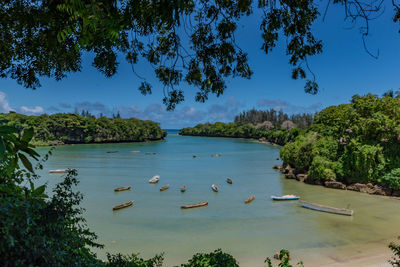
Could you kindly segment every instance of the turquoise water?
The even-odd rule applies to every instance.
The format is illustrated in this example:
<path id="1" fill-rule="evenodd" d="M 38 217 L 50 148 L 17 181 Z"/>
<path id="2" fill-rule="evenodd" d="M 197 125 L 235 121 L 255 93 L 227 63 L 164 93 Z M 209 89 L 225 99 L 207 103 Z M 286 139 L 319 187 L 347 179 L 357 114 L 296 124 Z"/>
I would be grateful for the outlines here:
<path id="1" fill-rule="evenodd" d="M 98 234 L 100 243 L 105 244 L 105 249 L 96 251 L 101 258 L 106 252 L 139 253 L 146 258 L 165 251 L 167 266 L 184 262 L 196 252 L 206 252 L 219 248 L 234 255 L 243 266 L 263 266 L 263 260 L 281 248 L 288 248 L 294 253 L 302 251 L 303 261 L 307 262 L 306 254 L 324 250 L 324 257 L 330 257 L 368 244 L 386 246 L 386 241 L 400 234 L 400 201 L 381 197 L 308 185 L 287 179 L 271 168 L 278 163 L 279 147 L 241 139 L 192 137 L 180 136 L 171 131 L 165 141 L 146 143 L 132 143 L 64 146 L 57 147 L 42 173 L 42 180 L 48 181 L 50 187 L 56 182 L 61 180 L 61 176 L 48 174 L 49 169 L 77 168 L 80 181 L 78 189 L 85 195 L 82 205 L 86 210 L 85 217 L 91 229 Z M 270 195 L 299 194 L 302 199 L 338 207 L 349 207 L 355 210 L 355 217 L 349 217 L 317 212 L 301 208 L 298 202 L 271 202 Z M 181 210 L 179 206 L 208 200 L 210 206 L 191 210 Z M 113 213 L 111 207 L 131 200 L 135 201 L 133 206 Z M 113 189 L 122 186 L 133 186 L 130 191 L 114 193 Z M 160 182 L 154 186 L 147 181 L 155 175 L 161 175 Z M 254 194 L 256 199 L 246 206 L 243 201 Z M 214 193 L 211 189 L 211 183 L 219 186 L 219 193 Z M 171 185 L 168 190 L 160 193 L 159 188 L 167 184 Z M 184 184 L 187 188 L 186 193 L 180 193 L 180 187 Z M 225 183 L 228 176 L 234 181 L 232 185 Z M 119 153 L 105 153 L 110 150 L 119 150 Z M 221 157 L 210 157 L 216 153 L 221 153 Z M 145 152 L 156 152 L 150 155 Z"/>

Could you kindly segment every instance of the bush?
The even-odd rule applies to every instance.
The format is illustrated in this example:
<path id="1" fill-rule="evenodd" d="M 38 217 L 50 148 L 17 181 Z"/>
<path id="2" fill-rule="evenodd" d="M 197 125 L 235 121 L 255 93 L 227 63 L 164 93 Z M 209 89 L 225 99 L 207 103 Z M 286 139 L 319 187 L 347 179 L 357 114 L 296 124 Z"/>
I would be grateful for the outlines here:
<path id="1" fill-rule="evenodd" d="M 397 169 L 393 169 L 390 173 L 385 174 L 382 178 L 382 183 L 386 185 L 388 188 L 396 190 L 400 190 L 400 168 L 395 168 Z"/>
<path id="2" fill-rule="evenodd" d="M 239 267 L 239 266 L 236 260 L 229 254 L 223 252 L 219 249 L 213 252 L 206 254 L 208 253 L 198 253 L 193 256 L 188 262 L 187 264 L 183 264 L 180 266 L 185 267 Z"/>
<path id="3" fill-rule="evenodd" d="M 336 175 L 333 169 L 334 169 L 334 163 L 325 158 L 320 156 L 316 156 L 313 160 L 311 166 L 309 170 L 309 177 L 314 181 L 318 181 L 316 180 L 323 181 L 336 180 Z"/>

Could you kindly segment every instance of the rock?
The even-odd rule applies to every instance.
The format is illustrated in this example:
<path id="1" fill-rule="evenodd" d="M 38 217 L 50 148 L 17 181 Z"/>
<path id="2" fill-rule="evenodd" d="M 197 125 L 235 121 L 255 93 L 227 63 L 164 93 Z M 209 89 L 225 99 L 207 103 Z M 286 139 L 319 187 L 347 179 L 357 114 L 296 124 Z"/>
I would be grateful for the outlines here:
<path id="1" fill-rule="evenodd" d="M 278 252 L 277 251 L 274 255 L 274 259 L 280 260 L 279 259 L 279 257 L 280 253 Z"/>
<path id="2" fill-rule="evenodd" d="M 285 174 L 285 177 L 288 179 L 296 179 L 296 175 L 294 174 L 293 170 L 289 170 L 288 173 Z"/>
<path id="3" fill-rule="evenodd" d="M 353 184 L 347 187 L 348 190 L 351 190 L 360 192 L 367 193 L 371 192 L 371 188 L 369 188 L 366 184 L 356 183 L 354 184 Z"/>
<path id="4" fill-rule="evenodd" d="M 346 189 L 346 185 L 340 182 L 336 181 L 326 181 L 325 183 L 325 187 L 336 189 L 340 189 L 344 190 Z"/>
<path id="5" fill-rule="evenodd" d="M 390 191 L 389 194 L 388 194 L 388 190 L 387 189 L 377 185 L 376 185 L 370 190 L 372 191 L 371 194 L 382 195 L 386 196 L 387 195 L 390 195 Z"/>
<path id="6" fill-rule="evenodd" d="M 301 181 L 299 182 L 304 182 L 308 177 L 308 175 L 306 174 L 297 174 L 296 176 L 296 180 Z"/>
<path id="7" fill-rule="evenodd" d="M 284 168 L 280 165 L 275 165 L 274 164 L 273 169 L 277 170 L 281 170 Z"/>
<path id="8" fill-rule="evenodd" d="M 393 190 L 392 192 L 392 196 L 399 197 L 400 197 L 400 190 Z"/>
<path id="9" fill-rule="evenodd" d="M 289 166 L 291 165 L 287 165 L 283 170 L 283 173 L 287 174 L 289 171 L 294 170 Z"/>

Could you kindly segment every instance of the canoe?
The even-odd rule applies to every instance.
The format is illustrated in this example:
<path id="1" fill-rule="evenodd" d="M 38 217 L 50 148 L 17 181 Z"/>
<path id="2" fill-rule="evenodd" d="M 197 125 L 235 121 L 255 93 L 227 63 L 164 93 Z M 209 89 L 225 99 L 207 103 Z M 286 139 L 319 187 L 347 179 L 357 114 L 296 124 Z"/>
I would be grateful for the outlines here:
<path id="1" fill-rule="evenodd" d="M 114 191 L 117 192 L 128 190 L 132 189 L 131 188 L 131 186 L 125 186 L 127 187 L 123 187 L 115 188 Z"/>
<path id="2" fill-rule="evenodd" d="M 69 170 L 67 169 L 58 169 L 54 170 L 50 170 L 49 173 L 68 173 Z"/>
<path id="3" fill-rule="evenodd" d="M 186 205 L 181 206 L 181 209 L 187 209 L 199 207 L 206 206 L 208 206 L 208 202 L 202 202 L 194 204 Z"/>
<path id="4" fill-rule="evenodd" d="M 158 183 L 158 182 L 160 178 L 160 176 L 158 175 L 156 175 L 152 177 L 149 181 L 149 183 Z"/>
<path id="5" fill-rule="evenodd" d="M 186 186 L 184 184 L 181 188 L 181 191 L 182 193 L 186 191 Z"/>
<path id="6" fill-rule="evenodd" d="M 112 150 L 110 151 L 105 152 L 107 153 L 116 153 L 120 151 L 117 150 Z"/>
<path id="7" fill-rule="evenodd" d="M 113 210 L 117 210 L 128 207 L 133 205 L 133 201 L 129 201 L 129 202 L 124 203 L 120 205 L 115 206 L 114 205 Z"/>
<path id="8" fill-rule="evenodd" d="M 218 187 L 217 186 L 213 184 L 212 186 L 211 186 L 213 191 L 216 192 L 218 192 Z"/>
<path id="9" fill-rule="evenodd" d="M 309 202 L 305 201 L 300 201 L 302 207 L 319 211 L 337 214 L 351 216 L 353 215 L 354 211 L 352 210 L 341 208 L 337 208 L 314 203 Z"/>
<path id="10" fill-rule="evenodd" d="M 166 185 L 160 188 L 160 191 L 164 191 L 168 189 L 169 188 L 169 184 Z"/>
<path id="11" fill-rule="evenodd" d="M 134 153 L 139 153 L 141 151 L 139 150 L 134 150 L 130 152 Z"/>
<path id="12" fill-rule="evenodd" d="M 229 178 L 226 179 L 226 180 L 228 184 L 232 184 L 232 180 Z"/>
<path id="13" fill-rule="evenodd" d="M 294 195 L 284 195 L 282 196 L 271 196 L 271 199 L 274 200 L 278 201 L 291 200 L 297 200 L 301 197 Z"/>
<path id="14" fill-rule="evenodd" d="M 254 195 L 249 198 L 245 200 L 245 204 L 249 204 L 251 202 L 255 199 L 255 196 Z"/>

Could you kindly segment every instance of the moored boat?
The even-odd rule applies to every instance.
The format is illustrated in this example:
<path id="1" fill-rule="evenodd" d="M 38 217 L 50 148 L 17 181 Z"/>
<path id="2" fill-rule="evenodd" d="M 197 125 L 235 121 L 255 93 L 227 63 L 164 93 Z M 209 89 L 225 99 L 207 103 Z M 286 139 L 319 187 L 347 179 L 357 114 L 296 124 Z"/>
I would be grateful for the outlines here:
<path id="1" fill-rule="evenodd" d="M 194 204 L 186 205 L 181 206 L 181 209 L 186 209 L 200 207 L 204 206 L 208 206 L 208 202 L 202 202 Z"/>
<path id="2" fill-rule="evenodd" d="M 212 186 L 211 186 L 213 191 L 216 192 L 218 192 L 218 187 L 216 185 L 212 184 Z"/>
<path id="3" fill-rule="evenodd" d="M 226 180 L 228 184 L 232 184 L 232 180 L 229 178 L 226 179 Z"/>
<path id="4" fill-rule="evenodd" d="M 117 210 L 128 207 L 133 205 L 133 201 L 129 201 L 129 202 L 124 203 L 120 205 L 115 206 L 114 205 L 113 210 Z"/>
<path id="5" fill-rule="evenodd" d="M 186 191 L 186 186 L 184 184 L 181 188 L 181 191 L 182 193 Z"/>
<path id="6" fill-rule="evenodd" d="M 139 153 L 141 151 L 139 150 L 134 150 L 130 152 L 134 153 Z"/>
<path id="7" fill-rule="evenodd" d="M 212 154 L 211 157 L 219 157 L 222 155 L 219 153 L 215 153 L 217 154 Z"/>
<path id="8" fill-rule="evenodd" d="M 107 153 L 116 153 L 120 151 L 117 150 L 112 150 L 110 151 L 105 152 Z"/>
<path id="9" fill-rule="evenodd" d="M 160 191 L 164 191 L 168 189 L 169 188 L 169 184 L 166 185 L 160 188 Z"/>
<path id="10" fill-rule="evenodd" d="M 245 204 L 249 204 L 251 202 L 255 199 L 255 196 L 254 195 L 249 198 L 245 200 Z"/>
<path id="11" fill-rule="evenodd" d="M 149 181 L 149 183 L 158 183 L 158 182 L 160 178 L 160 176 L 158 175 L 156 175 L 152 177 Z"/>
<path id="12" fill-rule="evenodd" d="M 127 186 L 125 187 L 119 187 L 114 189 L 115 192 L 118 192 L 128 190 L 132 189 L 131 188 L 131 186 Z"/>
<path id="13" fill-rule="evenodd" d="M 297 200 L 301 197 L 294 195 L 284 195 L 282 196 L 271 196 L 271 199 L 274 200 L 278 201 L 291 200 Z"/>
<path id="14" fill-rule="evenodd" d="M 67 169 L 58 169 L 54 170 L 50 170 L 49 173 L 68 173 L 69 170 Z"/>
<path id="15" fill-rule="evenodd" d="M 309 202 L 305 201 L 300 201 L 302 207 L 319 211 L 337 214 L 351 216 L 354 214 L 354 211 L 352 210 L 341 208 L 337 208 Z"/>

